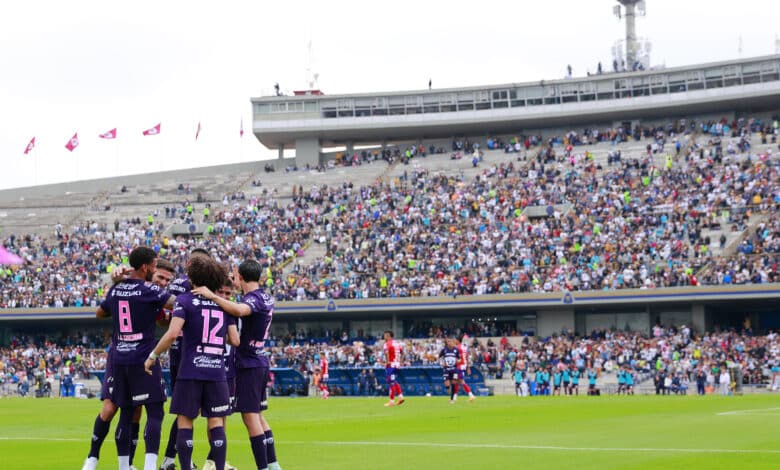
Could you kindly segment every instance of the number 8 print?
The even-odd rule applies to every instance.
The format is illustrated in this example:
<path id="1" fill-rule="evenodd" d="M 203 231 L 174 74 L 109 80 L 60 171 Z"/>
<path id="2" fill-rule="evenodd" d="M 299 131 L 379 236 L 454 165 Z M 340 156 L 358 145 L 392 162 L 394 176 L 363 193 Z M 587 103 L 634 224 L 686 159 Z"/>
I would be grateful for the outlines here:
<path id="1" fill-rule="evenodd" d="M 132 324 L 132 320 L 129 303 L 128 301 L 118 301 L 119 313 L 119 329 L 121 333 L 129 333 L 133 332 Z"/>

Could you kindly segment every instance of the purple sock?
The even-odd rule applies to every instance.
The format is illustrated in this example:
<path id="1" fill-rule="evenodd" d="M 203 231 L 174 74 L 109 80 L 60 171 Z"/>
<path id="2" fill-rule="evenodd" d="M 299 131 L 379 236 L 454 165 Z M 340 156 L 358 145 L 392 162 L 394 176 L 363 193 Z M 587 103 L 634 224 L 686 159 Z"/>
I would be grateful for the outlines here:
<path id="1" fill-rule="evenodd" d="M 268 465 L 267 457 L 266 453 L 265 436 L 264 434 L 257 435 L 259 436 L 250 437 L 250 441 L 252 450 L 257 468 L 259 470 L 265 469 Z"/>
<path id="2" fill-rule="evenodd" d="M 93 457 L 99 460 L 99 455 L 101 447 L 110 429 L 110 421 L 103 421 L 98 414 L 93 427 L 93 433 L 90 451 L 88 457 Z"/>
<path id="3" fill-rule="evenodd" d="M 209 442 L 210 440 L 210 460 L 213 460 L 217 469 L 224 469 L 226 458 L 226 451 L 227 445 L 226 436 L 224 428 L 220 426 L 220 427 L 213 428 L 209 431 L 210 435 Z"/>
<path id="4" fill-rule="evenodd" d="M 183 469 L 191 469 L 191 461 L 193 450 L 193 429 L 178 429 L 177 434 L 177 450 L 179 457 L 180 467 Z"/>
<path id="5" fill-rule="evenodd" d="M 116 428 L 115 435 L 115 440 L 117 448 L 117 455 L 121 457 L 124 456 L 129 456 L 130 446 L 130 432 L 134 410 L 131 406 L 126 408 L 120 408 L 120 412 L 119 421 Z"/>
<path id="6" fill-rule="evenodd" d="M 177 431 L 178 430 L 176 417 L 175 416 L 170 430 L 168 442 L 165 453 L 165 457 L 175 459 L 176 455 Z"/>
<path id="7" fill-rule="evenodd" d="M 130 435 L 131 439 L 129 459 L 130 464 L 132 466 L 137 446 L 140 427 L 140 423 L 131 423 L 131 433 Z"/>
<path id="8" fill-rule="evenodd" d="M 213 455 L 213 447 L 210 447 L 209 453 L 207 455 L 206 459 L 209 460 L 214 460 Z M 207 437 L 209 440 L 210 443 L 212 438 L 211 435 L 211 429 L 207 430 Z"/>
<path id="9" fill-rule="evenodd" d="M 270 429 L 265 432 L 266 452 L 267 456 L 267 460 L 269 464 L 277 461 L 275 449 L 274 439 L 272 431 Z"/>
<path id="10" fill-rule="evenodd" d="M 147 418 L 144 435 L 146 449 L 146 453 L 157 454 L 159 453 L 160 442 L 161 438 L 161 429 L 164 416 L 164 411 L 162 402 L 145 405 Z"/>

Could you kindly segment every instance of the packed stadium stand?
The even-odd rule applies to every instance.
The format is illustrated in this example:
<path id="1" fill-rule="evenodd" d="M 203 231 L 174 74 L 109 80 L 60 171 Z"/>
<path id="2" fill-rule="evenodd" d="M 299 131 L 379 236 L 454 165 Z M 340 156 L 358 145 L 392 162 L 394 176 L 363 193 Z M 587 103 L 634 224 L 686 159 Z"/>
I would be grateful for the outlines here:
<path id="1" fill-rule="evenodd" d="M 575 363 L 576 369 L 598 368 L 604 391 L 616 388 L 615 369 L 629 364 L 641 384 L 659 391 L 657 371 L 688 377 L 704 363 L 711 379 L 724 364 L 740 370 L 739 383 L 770 386 L 779 368 L 780 288 L 780 157 L 777 95 L 777 57 L 740 62 L 739 86 L 720 64 L 703 68 L 720 70 L 724 99 L 703 104 L 698 83 L 690 70 L 635 75 L 627 96 L 613 88 L 600 104 L 629 96 L 650 116 L 644 119 L 622 104 L 611 107 L 609 118 L 588 112 L 587 94 L 577 93 L 570 123 L 560 116 L 548 124 L 491 127 L 465 132 L 471 113 L 455 130 L 425 137 L 400 134 L 389 125 L 387 141 L 372 135 L 363 149 L 337 135 L 330 144 L 347 144 L 339 151 L 314 151 L 317 158 L 278 160 L 0 191 L 0 221 L 3 246 L 26 262 L 0 268 L 0 338 L 4 387 L 27 383 L 28 391 L 61 371 L 86 376 L 104 366 L 107 330 L 92 319 L 114 269 L 126 263 L 130 248 L 145 244 L 182 269 L 192 248 L 203 247 L 226 266 L 254 257 L 266 268 L 264 284 L 278 301 L 273 328 L 273 363 L 278 369 L 277 394 L 307 394 L 315 355 L 327 354 L 334 363 L 332 386 L 338 395 L 382 393 L 382 383 L 360 375 L 381 363 L 376 338 L 387 329 L 406 339 L 409 370 L 401 379 L 411 394 L 441 393 L 437 354 L 442 337 L 466 332 L 476 338 L 471 348 L 475 388 L 510 388 L 512 373 Z M 666 80 L 657 95 L 674 96 L 675 105 L 659 114 L 665 99 L 634 93 L 660 75 Z M 550 102 L 525 96 L 522 107 L 553 105 L 564 116 L 570 101 L 557 93 Z M 360 125 L 355 100 L 349 117 L 318 108 L 318 119 Z M 494 112 L 501 94 L 486 107 L 455 111 Z M 750 113 L 738 106 L 758 107 L 762 95 L 771 107 Z M 255 128 L 281 126 L 258 119 Z M 671 79 L 684 75 L 685 91 Z M 556 93 L 566 91 L 565 83 L 553 83 Z M 750 95 L 750 101 L 734 101 L 741 92 Z M 433 114 L 447 114 L 439 101 Z"/>

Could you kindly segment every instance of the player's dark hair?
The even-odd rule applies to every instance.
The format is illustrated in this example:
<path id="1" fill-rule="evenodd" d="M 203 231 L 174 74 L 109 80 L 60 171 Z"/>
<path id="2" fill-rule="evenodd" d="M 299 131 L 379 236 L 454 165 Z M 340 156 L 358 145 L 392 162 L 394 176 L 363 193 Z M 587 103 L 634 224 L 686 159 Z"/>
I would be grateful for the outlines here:
<path id="1" fill-rule="evenodd" d="M 389 334 L 392 339 L 394 337 L 394 333 L 392 331 L 388 330 L 387 330 L 383 333 L 388 334 Z"/>
<path id="2" fill-rule="evenodd" d="M 157 268 L 173 273 L 176 271 L 174 266 L 171 262 L 166 259 L 160 258 L 158 258 L 157 263 Z"/>
<path id="3" fill-rule="evenodd" d="M 202 248 L 196 248 L 192 250 L 191 249 L 190 256 L 191 257 L 198 254 L 202 254 L 206 256 L 210 257 L 210 254 L 206 249 Z"/>
<path id="4" fill-rule="evenodd" d="M 224 283 L 225 275 L 223 270 L 213 259 L 198 256 L 191 259 L 187 268 L 187 274 L 191 282 L 195 286 L 204 286 L 213 291 L 217 291 Z"/>
<path id="5" fill-rule="evenodd" d="M 129 256 L 129 263 L 132 268 L 136 270 L 140 269 L 144 265 L 151 263 L 157 258 L 157 253 L 152 249 L 148 247 L 141 246 L 136 248 L 132 250 Z"/>
<path id="6" fill-rule="evenodd" d="M 258 261 L 251 259 L 252 260 L 247 260 L 241 263 L 238 268 L 239 273 L 245 282 L 259 282 L 262 275 L 263 268 Z"/>

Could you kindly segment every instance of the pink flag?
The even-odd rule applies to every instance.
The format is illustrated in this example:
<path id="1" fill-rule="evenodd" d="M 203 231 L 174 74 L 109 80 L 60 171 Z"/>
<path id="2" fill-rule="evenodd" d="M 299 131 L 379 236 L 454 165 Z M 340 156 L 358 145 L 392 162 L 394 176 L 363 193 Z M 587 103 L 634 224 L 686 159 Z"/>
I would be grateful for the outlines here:
<path id="1" fill-rule="evenodd" d="M 117 129 L 115 128 L 103 133 L 98 136 L 102 139 L 115 139 L 117 136 Z"/>
<path id="2" fill-rule="evenodd" d="M 65 146 L 70 152 L 74 151 L 79 145 L 79 142 L 77 133 L 74 133 L 73 137 L 71 138 Z"/>
<path id="3" fill-rule="evenodd" d="M 35 145 L 35 137 L 33 137 L 30 141 L 26 147 L 25 152 L 24 150 L 24 155 L 28 155 L 33 149 Z"/>
<path id="4" fill-rule="evenodd" d="M 243 119 L 241 119 L 240 128 L 240 137 L 243 137 L 244 133 L 243 124 Z"/>
<path id="5" fill-rule="evenodd" d="M 195 140 L 197 140 L 201 131 L 201 124 L 199 121 L 197 128 L 195 136 Z"/>
<path id="6" fill-rule="evenodd" d="M 0 246 L 0 265 L 19 265 L 24 263 L 24 260 L 18 256 L 8 251 L 2 246 Z"/>
<path id="7" fill-rule="evenodd" d="M 149 129 L 143 131 L 143 135 L 145 136 L 156 135 L 160 134 L 161 128 L 161 123 L 158 123 L 157 125 Z"/>

